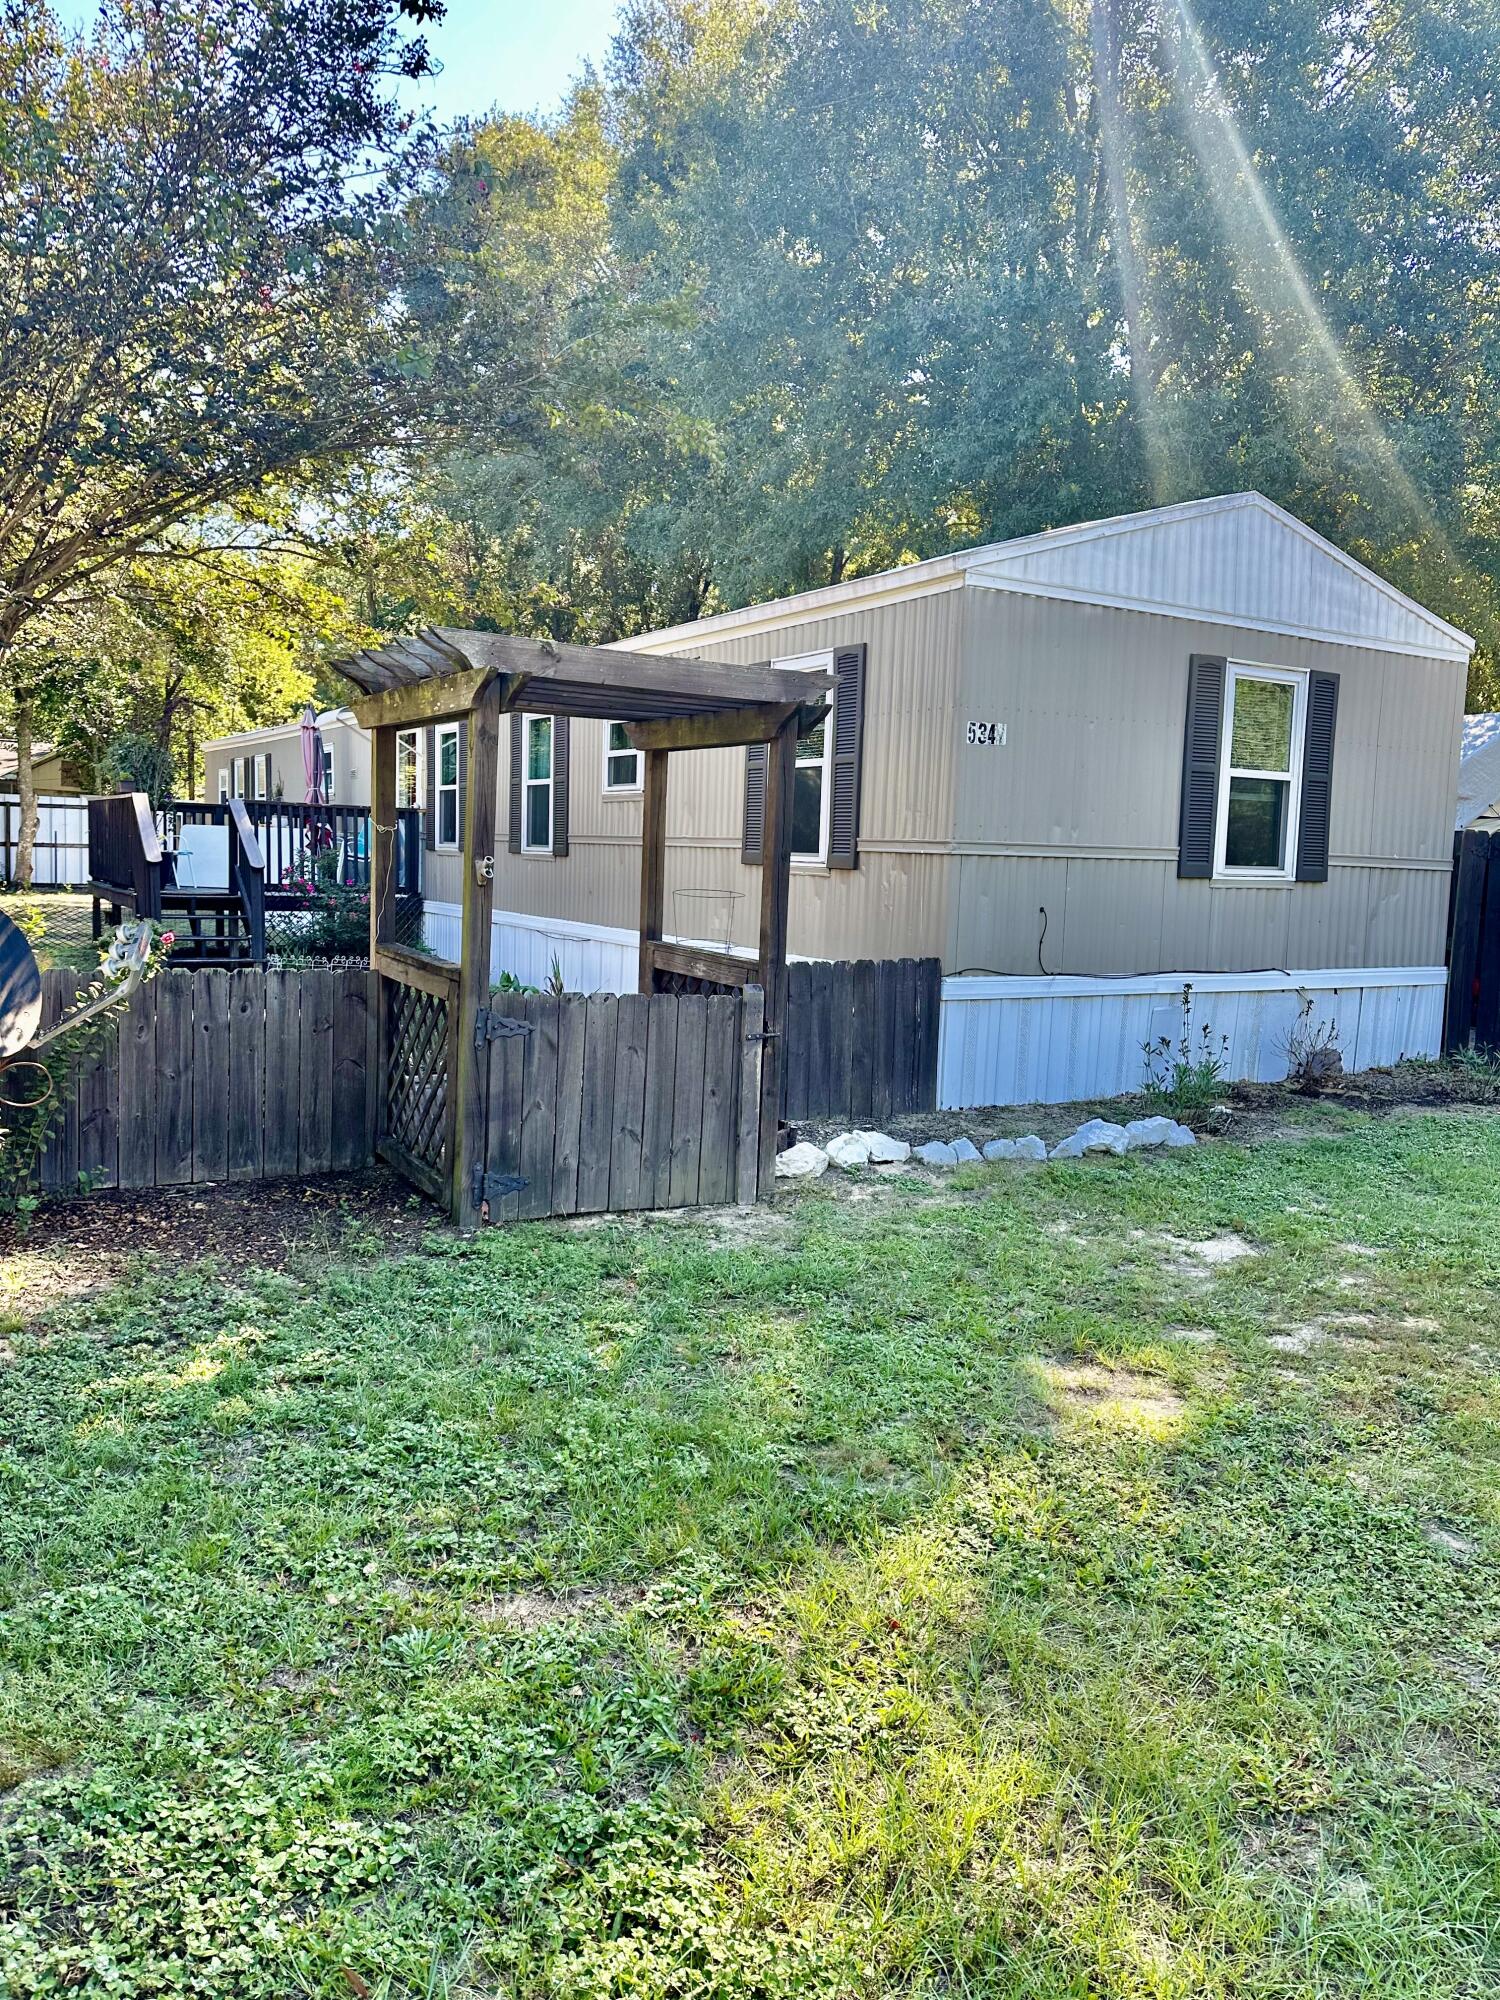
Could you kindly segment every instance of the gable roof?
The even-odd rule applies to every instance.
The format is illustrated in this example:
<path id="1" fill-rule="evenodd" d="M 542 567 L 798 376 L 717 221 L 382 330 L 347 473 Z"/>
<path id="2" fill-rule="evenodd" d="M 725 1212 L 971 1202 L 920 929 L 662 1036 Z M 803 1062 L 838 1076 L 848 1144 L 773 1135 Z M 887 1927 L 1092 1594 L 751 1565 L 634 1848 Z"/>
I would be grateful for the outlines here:
<path id="1" fill-rule="evenodd" d="M 1474 649 L 1472 639 L 1392 586 L 1265 496 L 1246 491 L 1068 526 L 971 549 L 681 625 L 618 643 L 635 651 L 671 651 L 687 643 L 780 628 L 828 615 L 967 585 L 1111 606 L 1434 658 L 1466 661 Z"/>
<path id="2" fill-rule="evenodd" d="M 1491 810 L 1500 798 L 1500 713 L 1466 715 L 1464 723 L 1458 783 L 1458 802 L 1455 826 L 1460 831 Z"/>

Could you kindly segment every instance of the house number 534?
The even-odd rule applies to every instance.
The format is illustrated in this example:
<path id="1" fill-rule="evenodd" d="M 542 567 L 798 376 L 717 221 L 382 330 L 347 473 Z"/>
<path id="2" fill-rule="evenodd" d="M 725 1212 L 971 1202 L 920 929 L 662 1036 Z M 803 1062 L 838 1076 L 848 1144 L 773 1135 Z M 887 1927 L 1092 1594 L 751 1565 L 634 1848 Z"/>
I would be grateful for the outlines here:
<path id="1" fill-rule="evenodd" d="M 1004 746 L 1007 739 L 1007 724 L 991 721 L 969 720 L 966 725 L 966 743 L 971 746 Z"/>

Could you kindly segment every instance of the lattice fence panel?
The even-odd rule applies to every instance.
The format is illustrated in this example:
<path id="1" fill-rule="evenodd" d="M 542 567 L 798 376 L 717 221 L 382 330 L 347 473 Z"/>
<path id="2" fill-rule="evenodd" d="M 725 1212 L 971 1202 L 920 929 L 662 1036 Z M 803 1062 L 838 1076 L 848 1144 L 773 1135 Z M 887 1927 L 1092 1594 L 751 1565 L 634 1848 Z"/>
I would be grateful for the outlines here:
<path id="1" fill-rule="evenodd" d="M 446 1170 L 448 1003 L 438 996 L 387 980 L 387 1077 L 386 1134 L 410 1156 L 439 1174 Z"/>

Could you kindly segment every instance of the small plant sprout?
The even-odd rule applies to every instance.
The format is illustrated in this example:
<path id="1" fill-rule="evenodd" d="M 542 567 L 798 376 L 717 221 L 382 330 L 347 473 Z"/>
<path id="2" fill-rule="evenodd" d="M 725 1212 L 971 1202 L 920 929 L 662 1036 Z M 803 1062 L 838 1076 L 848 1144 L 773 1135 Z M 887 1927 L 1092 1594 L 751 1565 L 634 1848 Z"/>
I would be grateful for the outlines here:
<path id="1" fill-rule="evenodd" d="M 1229 1044 L 1227 1035 L 1215 1036 L 1210 1024 L 1205 1021 L 1194 1034 L 1191 1023 L 1191 986 L 1184 986 L 1182 1000 L 1182 1029 L 1176 1042 L 1167 1034 L 1141 1044 L 1144 1061 L 1143 1093 L 1152 1104 L 1175 1115 L 1208 1108 L 1221 1093 L 1228 1069 Z"/>

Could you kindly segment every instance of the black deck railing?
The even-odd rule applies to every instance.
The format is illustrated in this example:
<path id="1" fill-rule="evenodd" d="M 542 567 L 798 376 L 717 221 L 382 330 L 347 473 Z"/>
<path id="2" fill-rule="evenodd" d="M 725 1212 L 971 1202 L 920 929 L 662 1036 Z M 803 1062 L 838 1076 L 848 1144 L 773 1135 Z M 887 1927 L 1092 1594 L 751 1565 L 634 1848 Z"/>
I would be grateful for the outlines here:
<path id="1" fill-rule="evenodd" d="M 137 917 L 161 917 L 162 844 L 146 798 L 143 793 L 124 793 L 89 800 L 88 808 L 90 882 L 97 888 L 118 889 Z"/>
<path id="2" fill-rule="evenodd" d="M 366 889 L 370 886 L 371 833 L 369 808 L 349 805 L 312 805 L 281 800 L 240 799 L 222 802 L 171 801 L 156 816 L 164 837 L 173 842 L 181 824 L 221 824 L 229 805 L 243 809 L 257 833 L 265 865 L 265 887 L 273 907 L 299 894 L 301 885 L 328 876 L 346 886 Z M 394 849 L 396 877 L 393 892 L 398 899 L 419 899 L 422 893 L 422 812 L 416 807 L 397 810 Z"/>

